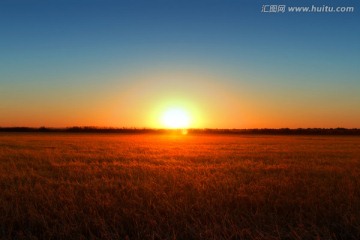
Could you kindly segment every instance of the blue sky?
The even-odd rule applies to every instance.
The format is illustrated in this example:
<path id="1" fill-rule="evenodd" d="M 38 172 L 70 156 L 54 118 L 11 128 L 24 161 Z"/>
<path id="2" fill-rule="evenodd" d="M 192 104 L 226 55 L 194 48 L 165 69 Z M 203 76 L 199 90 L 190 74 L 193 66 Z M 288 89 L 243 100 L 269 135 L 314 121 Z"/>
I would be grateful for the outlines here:
<path id="1" fill-rule="evenodd" d="M 60 0 L 56 1 L 1 1 L 0 6 L 0 125 L 60 126 L 77 125 L 155 126 L 148 122 L 137 120 L 140 116 L 127 110 L 123 121 L 120 109 L 117 118 L 109 113 L 117 104 L 111 106 L 103 112 L 104 117 L 93 121 L 97 111 L 90 107 L 98 104 L 97 109 L 107 101 L 116 102 L 119 95 L 126 95 L 131 85 L 136 86 L 147 79 L 134 80 L 138 74 L 149 75 L 160 72 L 213 76 L 217 76 L 215 82 L 231 95 L 232 100 L 223 104 L 232 104 L 240 112 L 233 117 L 242 119 L 230 121 L 221 118 L 217 122 L 205 121 L 208 127 L 338 127 L 360 127 L 356 122 L 360 122 L 360 111 L 358 107 L 360 100 L 360 28 L 359 1 L 336 0 L 288 1 L 273 0 L 269 1 L 211 0 L 203 1 L 178 0 L 74 1 Z M 355 13 L 260 13 L 263 4 L 283 4 L 287 6 L 355 6 Z M 200 93 L 202 102 L 211 101 L 214 90 Z M 189 95 L 202 91 L 206 82 L 194 86 Z M 154 87 L 152 98 L 157 94 L 162 96 L 166 90 Z M 224 106 L 219 104 L 220 115 L 226 115 Z M 313 115 L 319 108 L 325 111 L 322 115 Z M 175 80 L 182 81 L 189 85 L 194 79 Z M 129 108 L 144 108 L 140 103 Z M 184 100 L 188 92 L 179 93 Z M 207 118 L 212 118 L 210 113 L 202 113 Z M 302 117 L 297 116 L 298 112 L 303 112 Z M 153 80 L 153 85 L 162 84 Z"/>

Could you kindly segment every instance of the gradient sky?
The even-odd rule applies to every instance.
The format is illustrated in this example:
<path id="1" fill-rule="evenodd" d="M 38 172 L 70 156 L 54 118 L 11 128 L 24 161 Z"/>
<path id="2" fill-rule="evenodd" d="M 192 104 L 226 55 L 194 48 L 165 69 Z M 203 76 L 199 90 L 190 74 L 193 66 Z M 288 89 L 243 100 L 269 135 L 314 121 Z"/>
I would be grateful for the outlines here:
<path id="1" fill-rule="evenodd" d="M 299 0 L 245 0 L 126 0 L 122 1 L 96 0 L 43 0 L 2 0 L 0 4 L 0 126 L 64 127 L 76 125 L 126 127 L 160 127 L 159 119 L 164 110 L 174 106 L 186 109 L 191 115 L 193 127 L 226 128 L 337 127 L 360 128 L 360 2 L 348 0 L 307 1 Z M 355 13 L 261 13 L 262 4 L 284 4 L 288 6 L 355 6 Z"/>

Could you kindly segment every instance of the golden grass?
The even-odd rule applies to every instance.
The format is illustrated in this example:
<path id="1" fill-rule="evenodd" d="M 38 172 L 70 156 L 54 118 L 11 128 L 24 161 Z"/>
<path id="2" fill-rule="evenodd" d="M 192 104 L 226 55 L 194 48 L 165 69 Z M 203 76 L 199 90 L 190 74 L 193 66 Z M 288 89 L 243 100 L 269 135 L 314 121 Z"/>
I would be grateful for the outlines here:
<path id="1" fill-rule="evenodd" d="M 234 136 L 206 135 L 200 136 L 150 135 L 30 134 L 2 134 L 0 138 L 0 239 L 360 239 L 360 137 L 285 136 Z"/>

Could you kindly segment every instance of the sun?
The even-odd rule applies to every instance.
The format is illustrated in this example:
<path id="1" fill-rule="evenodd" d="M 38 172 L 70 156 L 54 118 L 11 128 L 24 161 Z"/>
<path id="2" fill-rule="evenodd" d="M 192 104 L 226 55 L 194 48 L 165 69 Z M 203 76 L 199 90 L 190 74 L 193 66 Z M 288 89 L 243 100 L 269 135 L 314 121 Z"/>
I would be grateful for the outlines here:
<path id="1" fill-rule="evenodd" d="M 163 126 L 167 128 L 176 129 L 184 129 L 189 127 L 190 123 L 190 118 L 188 113 L 184 110 L 180 108 L 169 108 L 171 109 L 167 109 L 163 114 L 161 120 Z"/>

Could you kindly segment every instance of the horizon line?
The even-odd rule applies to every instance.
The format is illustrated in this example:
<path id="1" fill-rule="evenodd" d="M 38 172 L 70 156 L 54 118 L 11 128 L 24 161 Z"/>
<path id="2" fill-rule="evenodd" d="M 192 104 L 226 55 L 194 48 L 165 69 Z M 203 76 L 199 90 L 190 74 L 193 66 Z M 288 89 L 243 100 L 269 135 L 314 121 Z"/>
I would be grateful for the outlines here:
<path id="1" fill-rule="evenodd" d="M 81 126 L 77 126 L 62 128 L 40 127 L 0 127 L 0 132 L 33 133 L 123 133 L 144 134 L 148 133 L 161 134 L 173 133 L 178 134 L 246 134 L 281 135 L 353 135 L 360 136 L 360 128 L 340 128 L 342 127 L 334 128 L 250 128 L 246 129 L 232 128 L 160 128 L 148 128 L 124 127 L 120 128 L 110 127 Z"/>

